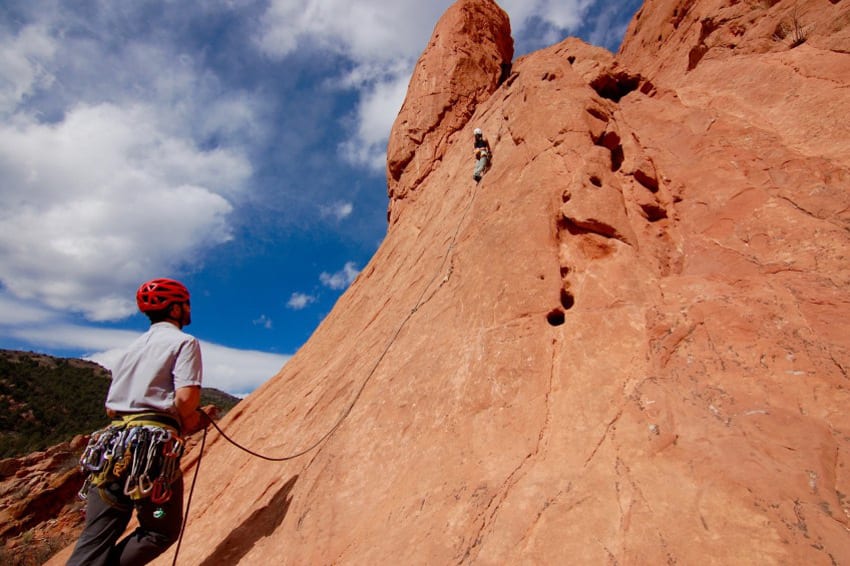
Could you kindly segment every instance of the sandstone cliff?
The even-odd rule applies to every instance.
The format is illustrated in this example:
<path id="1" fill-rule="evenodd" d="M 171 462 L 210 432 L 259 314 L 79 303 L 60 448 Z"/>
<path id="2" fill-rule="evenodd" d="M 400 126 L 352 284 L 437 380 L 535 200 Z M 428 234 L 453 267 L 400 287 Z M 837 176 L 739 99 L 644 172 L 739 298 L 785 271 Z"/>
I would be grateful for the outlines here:
<path id="1" fill-rule="evenodd" d="M 81 530 L 84 504 L 78 499 L 77 494 L 85 479 L 78 466 L 79 458 L 87 439 L 77 435 L 73 440 L 21 457 L 0 460 L 0 563 L 11 566 L 17 566 L 41 564 L 53 554 L 67 545 L 75 542 Z"/>
<path id="2" fill-rule="evenodd" d="M 439 22 L 417 68 L 388 146 L 389 230 L 377 254 L 307 343 L 281 372 L 243 402 L 221 423 L 236 439 L 267 455 L 298 453 L 333 432 L 304 456 L 279 464 L 251 458 L 212 433 L 202 464 L 179 561 L 183 564 L 837 564 L 850 558 L 850 394 L 850 117 L 850 1 L 811 0 L 798 9 L 791 0 L 648 0 L 633 21 L 618 55 L 571 39 L 505 65 L 511 46 L 508 21 L 491 0 L 459 0 Z M 472 128 L 482 127 L 495 150 L 493 166 L 478 186 L 471 178 Z M 795 21 L 808 37 L 795 41 Z"/>

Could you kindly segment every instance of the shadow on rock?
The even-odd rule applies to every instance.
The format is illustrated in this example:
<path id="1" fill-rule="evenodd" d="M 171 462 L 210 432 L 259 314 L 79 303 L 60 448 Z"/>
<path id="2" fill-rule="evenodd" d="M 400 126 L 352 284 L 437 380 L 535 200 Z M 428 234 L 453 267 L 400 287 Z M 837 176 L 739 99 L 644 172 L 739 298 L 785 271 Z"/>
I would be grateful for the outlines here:
<path id="1" fill-rule="evenodd" d="M 272 534 L 282 522 L 286 515 L 291 502 L 289 495 L 298 478 L 297 474 L 280 488 L 268 504 L 258 509 L 238 527 L 232 531 L 228 537 L 220 543 L 210 555 L 203 561 L 202 566 L 217 566 L 221 564 L 237 564 L 253 547 L 257 541 Z"/>

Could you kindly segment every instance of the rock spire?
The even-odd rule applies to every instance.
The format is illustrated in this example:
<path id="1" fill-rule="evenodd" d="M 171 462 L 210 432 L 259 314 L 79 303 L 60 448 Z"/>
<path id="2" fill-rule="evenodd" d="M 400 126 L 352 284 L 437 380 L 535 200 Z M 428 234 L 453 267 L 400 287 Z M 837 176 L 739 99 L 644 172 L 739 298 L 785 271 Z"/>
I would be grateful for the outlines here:
<path id="1" fill-rule="evenodd" d="M 292 454 L 335 431 L 306 456 L 277 465 L 250 457 L 212 433 L 203 462 L 180 559 L 182 564 L 664 564 L 838 564 L 850 556 L 850 259 L 850 71 L 847 36 L 850 1 L 814 0 L 795 12 L 809 39 L 798 43 L 782 22 L 794 21 L 796 1 L 648 0 L 635 17 L 618 56 L 572 38 L 511 62 L 507 19 L 491 0 L 460 0 L 441 19 L 418 64 L 387 150 L 391 226 L 378 252 L 303 348 L 276 375 L 233 410 L 221 424 L 232 436 L 264 454 Z M 481 126 L 493 146 L 493 166 L 478 186 L 471 178 L 472 128 Z"/>

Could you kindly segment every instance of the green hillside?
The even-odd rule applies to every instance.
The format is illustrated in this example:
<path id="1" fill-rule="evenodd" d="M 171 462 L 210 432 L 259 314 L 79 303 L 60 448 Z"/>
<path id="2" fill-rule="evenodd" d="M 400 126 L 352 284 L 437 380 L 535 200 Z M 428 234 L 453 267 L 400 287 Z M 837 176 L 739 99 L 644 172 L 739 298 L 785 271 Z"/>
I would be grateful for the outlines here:
<path id="1" fill-rule="evenodd" d="M 110 372 L 98 364 L 73 358 L 59 358 L 28 352 L 0 350 L 0 458 L 25 455 L 71 439 L 74 435 L 89 433 L 106 425 L 109 421 L 104 412 L 103 404 L 110 381 Z M 201 405 L 216 404 L 223 415 L 240 400 L 218 390 L 204 388 L 202 392 Z"/>

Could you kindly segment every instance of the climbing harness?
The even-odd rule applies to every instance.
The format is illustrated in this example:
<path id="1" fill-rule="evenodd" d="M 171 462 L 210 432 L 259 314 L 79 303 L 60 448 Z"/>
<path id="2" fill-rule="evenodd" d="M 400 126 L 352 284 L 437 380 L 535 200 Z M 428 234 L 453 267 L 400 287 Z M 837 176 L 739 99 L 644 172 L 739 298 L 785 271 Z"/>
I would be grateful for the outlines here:
<path id="1" fill-rule="evenodd" d="M 254 451 L 239 443 L 226 434 L 212 418 L 200 408 L 196 410 L 201 413 L 204 420 L 203 434 L 184 513 L 184 521 L 177 542 L 172 562 L 172 566 L 176 565 L 189 514 L 193 494 L 200 467 L 207 436 L 208 424 L 212 425 L 224 439 L 237 448 L 255 457 L 274 462 L 280 462 L 295 459 L 312 451 L 332 436 L 350 414 L 379 366 L 411 317 L 425 304 L 432 298 L 441 287 L 447 283 L 453 272 L 454 266 L 450 264 L 448 271 L 434 290 L 426 297 L 427 292 L 443 271 L 456 244 L 458 236 L 466 218 L 475 200 L 476 193 L 473 194 L 466 207 L 456 228 L 439 268 L 424 288 L 414 306 L 403 319 L 389 340 L 364 380 L 351 400 L 342 412 L 332 427 L 313 443 L 305 448 L 294 453 L 280 457 L 269 456 Z"/>
<path id="2" fill-rule="evenodd" d="M 148 497 L 156 504 L 167 502 L 172 495 L 171 484 L 179 475 L 179 462 L 184 450 L 184 444 L 177 431 L 177 423 L 173 419 L 153 413 L 142 413 L 123 417 L 114 421 L 108 426 L 93 433 L 79 461 L 81 469 L 87 476 L 78 496 L 85 501 L 91 487 L 100 487 L 112 482 L 119 482 L 123 487 L 123 493 L 135 502 Z"/>

